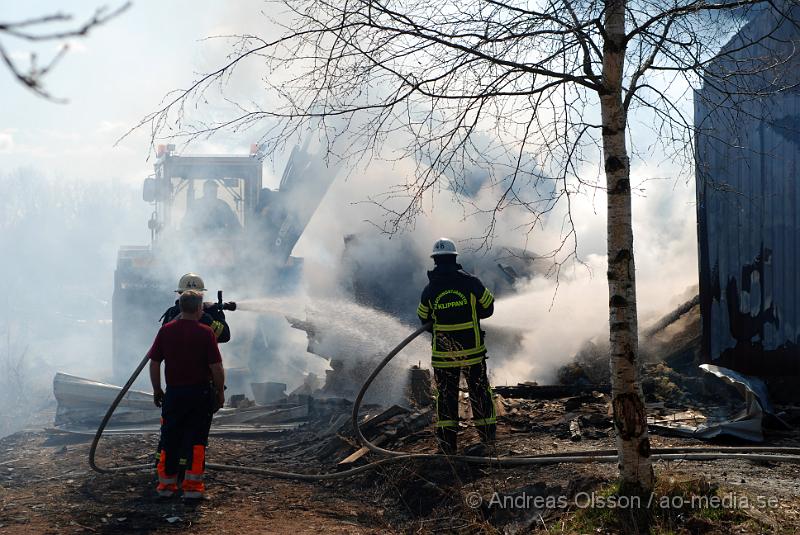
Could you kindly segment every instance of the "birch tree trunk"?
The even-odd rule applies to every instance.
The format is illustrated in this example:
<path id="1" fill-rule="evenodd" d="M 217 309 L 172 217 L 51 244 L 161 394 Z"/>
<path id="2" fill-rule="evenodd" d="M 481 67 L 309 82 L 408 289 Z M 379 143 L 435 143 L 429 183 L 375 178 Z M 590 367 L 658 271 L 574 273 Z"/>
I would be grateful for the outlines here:
<path id="1" fill-rule="evenodd" d="M 640 367 L 638 357 L 638 339 L 629 160 L 625 138 L 626 116 L 622 98 L 622 85 L 625 54 L 625 0 L 606 0 L 605 27 L 606 33 L 603 50 L 603 69 L 604 91 L 600 94 L 602 122 L 603 153 L 607 185 L 608 212 L 607 217 L 609 310 L 610 314 L 610 357 L 613 416 L 616 431 L 622 494 L 647 494 L 653 489 L 654 477 L 650 457 L 650 445 L 646 423 L 646 416 L 640 380 Z"/>

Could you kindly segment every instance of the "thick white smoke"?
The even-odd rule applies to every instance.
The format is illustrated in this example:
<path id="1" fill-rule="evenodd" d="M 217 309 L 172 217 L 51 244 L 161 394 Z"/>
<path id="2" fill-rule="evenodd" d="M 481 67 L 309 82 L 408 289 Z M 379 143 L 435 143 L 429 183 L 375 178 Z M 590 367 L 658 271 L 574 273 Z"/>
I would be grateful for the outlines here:
<path id="1" fill-rule="evenodd" d="M 557 276 L 538 276 L 517 288 L 518 294 L 497 300 L 494 317 L 484 321 L 488 325 L 519 328 L 525 332 L 521 351 L 513 355 L 493 354 L 489 338 L 490 370 L 497 383 L 513 383 L 526 380 L 552 381 L 558 367 L 569 361 L 585 340 L 608 338 L 608 297 L 606 280 L 604 192 L 600 191 L 595 198 L 584 196 L 572 198 L 580 259 L 586 264 L 567 263 Z M 684 300 L 686 289 L 697 284 L 695 216 L 693 183 L 681 179 L 677 168 L 637 166 L 633 173 L 638 192 L 634 200 L 634 230 L 640 327 L 644 326 Z M 306 280 L 312 294 L 330 292 L 341 288 L 337 272 L 343 248 L 343 236 L 356 232 L 377 234 L 375 227 L 367 221 L 379 221 L 380 213 L 374 206 L 361 203 L 365 198 L 400 182 L 410 168 L 376 165 L 364 174 L 334 185 L 298 246 L 312 267 Z M 481 236 L 485 228 L 485 218 L 464 216 L 461 205 L 453 201 L 449 191 L 440 191 L 430 202 L 431 209 L 417 219 L 416 227 L 409 233 L 420 258 L 426 259 L 433 241 L 442 234 L 463 240 Z M 563 208 L 551 215 L 544 227 L 529 235 L 517 229 L 529 215 L 511 210 L 500 213 L 500 229 L 493 246 L 526 246 L 533 253 L 545 253 L 563 238 Z M 375 254 L 391 260 L 392 238 L 386 235 Z M 424 273 L 432 265 L 429 261 L 418 266 L 420 285 L 425 284 Z M 552 267 L 551 260 L 538 261 L 544 270 Z M 421 287 L 396 289 L 418 294 Z M 400 243 L 397 243 L 398 261 L 403 259 Z"/>
<path id="2" fill-rule="evenodd" d="M 51 399 L 51 381 L 56 370 L 90 377 L 107 378 L 110 373 L 111 324 L 111 302 L 114 263 L 119 243 L 141 242 L 146 239 L 146 205 L 141 204 L 138 189 L 116 181 L 105 182 L 83 181 L 65 177 L 48 177 L 31 168 L 0 175 L 0 245 L 4 258 L 0 270 L 3 291 L 0 336 L 0 402 L 4 408 L 0 416 L 0 436 L 28 425 L 31 417 Z"/>

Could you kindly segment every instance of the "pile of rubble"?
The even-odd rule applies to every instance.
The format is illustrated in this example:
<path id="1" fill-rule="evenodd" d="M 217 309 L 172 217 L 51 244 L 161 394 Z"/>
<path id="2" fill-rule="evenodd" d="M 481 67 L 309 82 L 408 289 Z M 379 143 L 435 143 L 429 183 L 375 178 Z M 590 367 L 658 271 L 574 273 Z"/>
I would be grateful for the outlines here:
<path id="1" fill-rule="evenodd" d="M 700 318 L 699 297 L 694 297 L 681 305 L 641 333 L 642 387 L 649 415 L 648 422 L 652 431 L 704 439 L 714 438 L 720 435 L 728 435 L 754 442 L 762 442 L 764 428 L 781 430 L 787 428 L 771 404 L 763 381 L 721 367 L 700 363 Z M 606 389 L 610 379 L 607 343 L 595 343 L 588 341 L 570 362 L 558 371 L 558 379 L 563 387 L 575 390 Z"/>
<path id="2" fill-rule="evenodd" d="M 502 409 L 502 419 L 508 424 L 510 433 L 524 435 L 532 433 L 546 433 L 556 439 L 568 439 L 575 442 L 585 439 L 600 439 L 610 437 L 612 432 L 611 417 L 609 413 L 609 398 L 607 394 L 596 391 L 569 397 L 561 396 L 559 390 L 552 389 L 536 392 L 531 385 L 521 385 L 517 387 L 502 387 L 497 389 L 508 394 L 512 393 L 516 395 L 509 399 L 499 399 Z"/>
<path id="3" fill-rule="evenodd" d="M 693 297 L 640 333 L 640 349 L 642 364 L 642 386 L 646 402 L 651 403 L 662 403 L 669 408 L 682 408 L 688 406 L 697 408 L 719 404 L 720 400 L 738 401 L 739 397 L 736 391 L 700 369 L 700 336 L 701 332 L 699 298 Z M 587 341 L 568 364 L 558 370 L 557 377 L 560 384 L 585 388 L 602 388 L 610 383 L 610 372 L 608 362 L 608 342 Z"/>
<path id="4" fill-rule="evenodd" d="M 283 461 L 315 459 L 322 466 L 336 464 L 341 469 L 349 468 L 359 463 L 369 450 L 364 447 L 360 447 L 354 434 L 352 420 L 352 404 L 337 404 L 337 411 L 327 412 L 325 417 L 319 417 L 308 421 L 294 432 L 270 444 L 267 453 L 274 454 L 281 454 Z M 361 417 L 360 428 L 367 439 L 379 446 L 396 446 L 413 441 L 418 434 L 423 435 L 429 432 L 429 426 L 433 419 L 433 410 L 429 407 L 418 410 L 413 410 L 397 405 L 386 408 L 371 406 L 365 407 Z"/>

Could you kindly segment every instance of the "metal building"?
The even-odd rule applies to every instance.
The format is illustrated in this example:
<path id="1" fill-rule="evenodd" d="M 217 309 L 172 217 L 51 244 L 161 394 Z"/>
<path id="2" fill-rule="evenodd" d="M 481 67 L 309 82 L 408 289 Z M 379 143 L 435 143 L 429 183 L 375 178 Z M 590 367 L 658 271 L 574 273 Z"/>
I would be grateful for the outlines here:
<path id="1" fill-rule="evenodd" d="M 800 232 L 798 168 L 800 161 L 800 91 L 798 87 L 800 28 L 770 11 L 762 11 L 732 38 L 706 70 L 707 76 L 702 88 L 694 93 L 697 208 L 703 360 L 750 374 L 766 377 L 800 376 Z"/>

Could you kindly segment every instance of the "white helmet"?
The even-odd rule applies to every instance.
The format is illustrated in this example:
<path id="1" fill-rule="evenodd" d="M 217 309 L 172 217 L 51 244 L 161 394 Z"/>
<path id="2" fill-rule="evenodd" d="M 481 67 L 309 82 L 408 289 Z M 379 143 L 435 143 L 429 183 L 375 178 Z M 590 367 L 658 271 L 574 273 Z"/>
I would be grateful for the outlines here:
<path id="1" fill-rule="evenodd" d="M 188 290 L 192 290 L 201 292 L 206 291 L 202 278 L 198 275 L 194 273 L 187 273 L 181 277 L 178 284 L 178 289 L 174 292 L 180 293 Z"/>
<path id="2" fill-rule="evenodd" d="M 432 251 L 431 257 L 435 257 L 441 255 L 456 255 L 458 254 L 455 243 L 451 240 L 447 238 L 443 237 L 435 242 L 433 246 Z"/>

